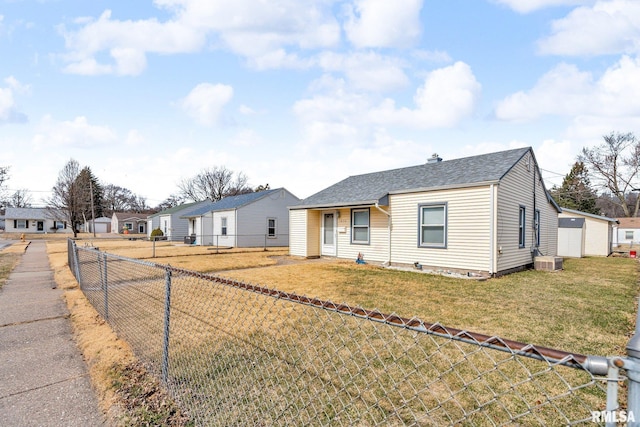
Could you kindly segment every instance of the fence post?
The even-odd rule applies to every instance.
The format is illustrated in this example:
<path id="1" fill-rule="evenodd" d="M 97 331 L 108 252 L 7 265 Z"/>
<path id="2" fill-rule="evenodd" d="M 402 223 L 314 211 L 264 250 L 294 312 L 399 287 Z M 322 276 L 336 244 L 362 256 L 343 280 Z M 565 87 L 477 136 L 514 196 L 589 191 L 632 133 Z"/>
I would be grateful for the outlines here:
<path id="1" fill-rule="evenodd" d="M 163 349 L 162 368 L 162 381 L 166 386 L 168 382 L 169 349 L 170 318 L 171 283 L 171 270 L 167 267 L 165 274 L 165 292 L 164 327 Z"/>
<path id="2" fill-rule="evenodd" d="M 628 380 L 628 395 L 627 408 L 628 414 L 631 414 L 635 420 L 628 423 L 628 426 L 640 426 L 640 328 L 640 309 L 637 316 L 635 333 L 628 343 L 626 348 L 628 359 L 624 364 Z"/>
<path id="3" fill-rule="evenodd" d="M 104 292 L 104 309 L 105 317 L 104 315 L 105 320 L 109 321 L 109 317 L 108 294 L 108 286 L 107 263 L 107 257 L 106 253 L 102 253 L 103 264 L 103 274 L 102 276 Z"/>

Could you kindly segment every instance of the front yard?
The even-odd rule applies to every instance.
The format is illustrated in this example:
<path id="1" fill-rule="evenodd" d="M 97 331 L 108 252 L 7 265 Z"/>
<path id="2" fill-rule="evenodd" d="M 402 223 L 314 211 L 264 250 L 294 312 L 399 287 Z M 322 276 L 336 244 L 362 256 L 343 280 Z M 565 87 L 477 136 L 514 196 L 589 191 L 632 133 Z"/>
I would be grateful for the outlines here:
<path id="1" fill-rule="evenodd" d="M 626 258 L 599 258 L 565 259 L 563 272 L 527 271 L 485 281 L 454 278 L 414 272 L 390 270 L 343 260 L 304 260 L 287 256 L 287 248 L 244 250 L 238 249 L 217 251 L 213 248 L 157 242 L 154 259 L 151 242 L 118 240 L 78 241 L 78 245 L 94 245 L 107 252 L 202 272 L 213 273 L 246 282 L 297 294 L 399 315 L 406 318 L 417 317 L 429 323 L 440 323 L 447 326 L 577 353 L 603 355 L 622 355 L 634 328 L 638 287 L 638 260 Z M 49 242 L 49 250 L 66 257 L 66 241 Z M 282 257 L 292 263 L 277 263 Z"/>

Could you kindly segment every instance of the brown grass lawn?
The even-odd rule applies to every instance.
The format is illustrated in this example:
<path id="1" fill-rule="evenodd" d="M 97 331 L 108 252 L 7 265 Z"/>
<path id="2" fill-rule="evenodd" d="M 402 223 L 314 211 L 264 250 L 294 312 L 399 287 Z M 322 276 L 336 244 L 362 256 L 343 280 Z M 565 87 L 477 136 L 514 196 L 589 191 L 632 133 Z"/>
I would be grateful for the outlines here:
<path id="1" fill-rule="evenodd" d="M 151 242 L 118 239 L 98 240 L 83 238 L 77 241 L 78 246 L 95 246 L 110 253 L 205 272 L 214 272 L 227 277 L 284 291 L 399 315 L 403 317 L 417 317 L 429 323 L 438 322 L 449 327 L 468 330 L 577 353 L 600 355 L 623 355 L 634 326 L 639 273 L 638 260 L 626 258 L 600 258 L 566 259 L 563 272 L 527 271 L 485 281 L 468 280 L 407 271 L 389 270 L 371 265 L 357 265 L 353 261 L 337 260 L 319 260 L 309 261 L 288 257 L 286 249 L 220 250 L 160 242 L 156 243 L 156 258 L 153 257 Z M 67 289 L 67 303 L 71 310 L 78 341 L 92 370 L 92 377 L 105 402 L 105 408 L 112 408 L 123 383 L 127 383 L 125 372 L 131 372 L 132 355 L 127 345 L 116 338 L 92 309 L 79 290 L 67 266 L 66 239 L 48 240 L 50 259 L 59 287 Z M 161 424 L 169 419 L 180 420 L 180 414 L 174 411 L 154 419 L 129 417 L 139 423 Z M 278 259 L 284 259 L 292 263 L 278 264 Z M 144 406 L 142 412 L 154 412 Z"/>
<path id="2" fill-rule="evenodd" d="M 360 265 L 348 260 L 306 261 L 287 256 L 284 248 L 223 250 L 165 242 L 156 242 L 156 258 L 152 257 L 152 242 L 117 239 L 94 240 L 86 239 L 77 242 L 79 246 L 92 245 L 111 253 L 203 272 L 215 272 L 227 277 L 284 291 L 399 315 L 403 317 L 417 317 L 429 323 L 439 322 L 447 326 L 583 354 L 611 355 L 622 354 L 635 324 L 635 310 L 638 291 L 639 264 L 637 260 L 622 257 L 566 259 L 563 272 L 527 271 L 485 281 L 462 279 L 407 271 L 389 270 L 371 265 Z M 63 255 L 66 261 L 66 240 L 49 241 L 49 253 Z M 288 265 L 277 265 L 277 257 L 298 261 Z"/>

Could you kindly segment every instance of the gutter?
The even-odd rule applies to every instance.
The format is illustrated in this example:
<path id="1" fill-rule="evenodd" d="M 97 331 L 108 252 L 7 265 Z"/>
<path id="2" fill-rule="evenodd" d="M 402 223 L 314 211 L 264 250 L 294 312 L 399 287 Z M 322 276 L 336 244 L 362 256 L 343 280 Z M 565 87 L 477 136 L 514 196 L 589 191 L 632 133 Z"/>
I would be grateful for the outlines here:
<path id="1" fill-rule="evenodd" d="M 387 216 L 388 220 L 388 259 L 386 262 L 387 266 L 391 266 L 391 251 L 392 247 L 391 234 L 391 214 L 388 212 L 379 207 L 379 205 L 377 201 L 374 206 L 375 208 Z"/>

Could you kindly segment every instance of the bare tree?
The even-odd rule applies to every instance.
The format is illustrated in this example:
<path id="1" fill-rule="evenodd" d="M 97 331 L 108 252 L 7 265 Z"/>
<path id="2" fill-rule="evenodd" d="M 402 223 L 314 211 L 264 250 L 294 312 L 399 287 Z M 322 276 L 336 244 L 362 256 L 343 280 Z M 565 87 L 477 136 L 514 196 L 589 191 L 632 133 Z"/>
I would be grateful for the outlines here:
<path id="1" fill-rule="evenodd" d="M 21 189 L 14 192 L 8 200 L 7 205 L 12 207 L 19 208 L 27 208 L 32 206 L 33 201 L 31 196 L 26 189 Z"/>
<path id="2" fill-rule="evenodd" d="M 133 212 L 140 213 L 149 211 L 150 209 L 144 197 L 134 194 L 133 192 L 126 188 L 111 184 L 103 185 L 103 214 L 107 216 L 112 216 L 114 212 Z"/>
<path id="3" fill-rule="evenodd" d="M 82 193 L 78 188 L 78 177 L 80 173 L 80 167 L 78 162 L 74 159 L 70 159 L 60 172 L 56 183 L 52 190 L 52 195 L 47 201 L 47 207 L 51 210 L 54 215 L 62 214 L 68 225 L 71 226 L 75 237 L 77 237 L 77 225 L 82 221 L 81 210 L 81 206 L 87 203 L 80 198 Z"/>
<path id="4" fill-rule="evenodd" d="M 211 168 L 203 170 L 195 176 L 191 178 L 183 180 L 178 186 L 181 198 L 197 201 L 202 201 L 208 199 L 216 202 L 226 196 L 249 193 L 254 191 L 248 186 L 246 175 L 241 172 L 237 174 L 223 166 L 223 167 L 216 166 Z"/>
<path id="5" fill-rule="evenodd" d="M 8 166 L 0 166 L 0 204 L 2 204 L 5 199 L 5 195 L 6 189 L 3 187 L 5 187 L 5 183 L 9 178 L 9 171 L 10 167 Z"/>
<path id="6" fill-rule="evenodd" d="M 640 198 L 636 197 L 632 205 L 628 204 L 628 196 L 630 192 L 636 190 L 638 175 L 640 171 L 640 143 L 632 133 L 613 133 L 603 136 L 605 143 L 593 148 L 584 148 L 578 159 L 586 164 L 591 172 L 594 179 L 594 185 L 602 190 L 611 194 L 613 203 L 621 207 L 626 217 L 637 217 L 640 206 Z"/>

